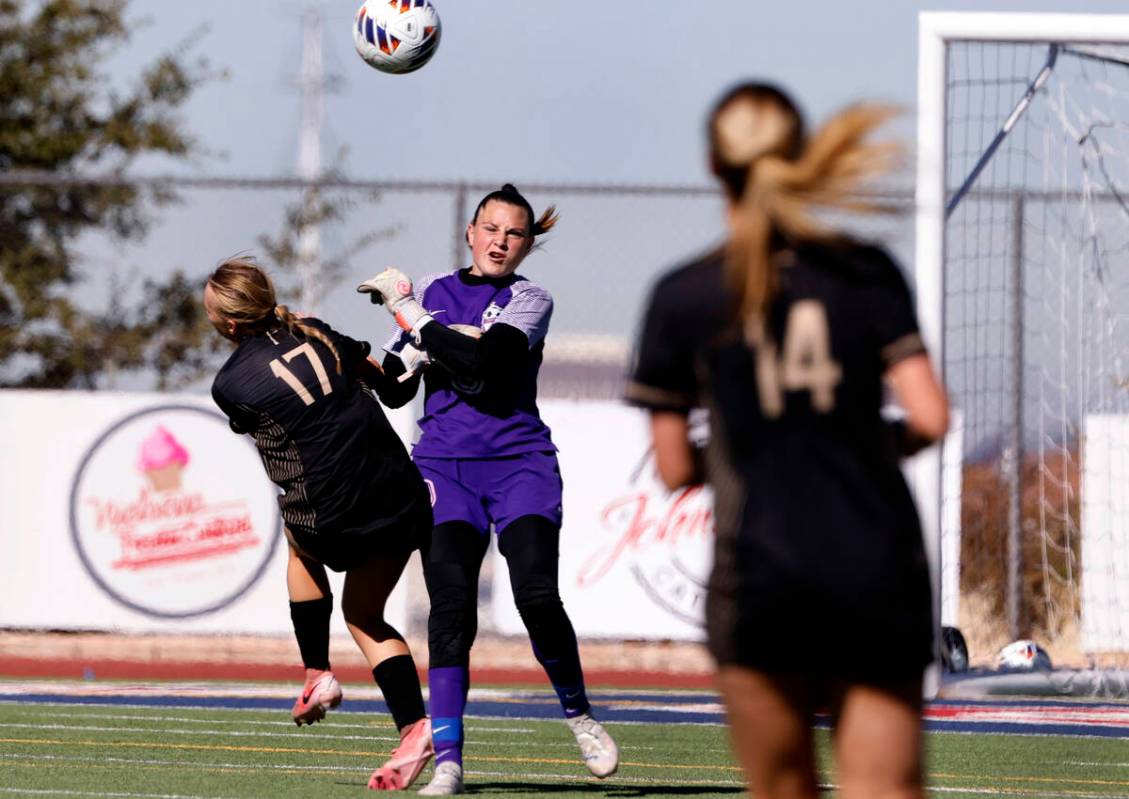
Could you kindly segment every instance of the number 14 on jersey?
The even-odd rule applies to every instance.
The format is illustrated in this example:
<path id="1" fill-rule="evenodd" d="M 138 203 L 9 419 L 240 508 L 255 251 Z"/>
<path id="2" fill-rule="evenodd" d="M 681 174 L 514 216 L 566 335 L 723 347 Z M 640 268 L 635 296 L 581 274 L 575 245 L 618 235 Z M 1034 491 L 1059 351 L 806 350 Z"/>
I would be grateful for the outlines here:
<path id="1" fill-rule="evenodd" d="M 814 300 L 803 300 L 792 304 L 787 318 L 781 352 L 773 340 L 763 334 L 763 324 L 750 326 L 746 339 L 756 348 L 756 379 L 762 412 L 766 418 L 775 419 L 784 414 L 784 392 L 809 391 L 812 409 L 819 413 L 829 413 L 834 409 L 836 388 L 842 379 L 842 366 L 831 357 L 830 329 L 824 305 Z"/>

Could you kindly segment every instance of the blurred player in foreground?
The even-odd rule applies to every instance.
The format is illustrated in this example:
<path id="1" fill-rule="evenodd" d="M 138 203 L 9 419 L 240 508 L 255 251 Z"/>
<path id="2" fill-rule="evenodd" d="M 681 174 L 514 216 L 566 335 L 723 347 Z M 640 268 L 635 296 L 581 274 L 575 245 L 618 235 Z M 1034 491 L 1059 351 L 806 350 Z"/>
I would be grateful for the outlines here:
<path id="1" fill-rule="evenodd" d="M 369 388 L 380 389 L 386 381 L 378 366 L 367 358 L 370 346 L 339 334 L 317 318 L 300 318 L 278 303 L 271 280 L 250 258 L 233 258 L 219 265 L 208 279 L 203 299 L 207 314 L 218 332 L 238 345 L 213 382 L 212 397 L 229 419 L 232 431 L 252 435 L 269 477 L 284 490 L 279 502 L 289 544 L 287 583 L 293 623 L 307 678 L 291 714 L 298 725 L 315 723 L 341 702 L 342 692 L 330 668 L 328 649 L 332 595 L 324 567 L 346 573 L 341 607 L 348 629 L 367 660 L 402 738 L 390 762 L 372 774 L 370 789 L 400 789 L 413 782 L 432 755 L 431 737 L 414 660 L 401 634 L 383 619 L 384 606 L 412 551 L 425 540 L 432 522 L 427 488 Z"/>
<path id="2" fill-rule="evenodd" d="M 813 209 L 878 210 L 859 195 L 860 184 L 896 163 L 896 146 L 870 143 L 867 136 L 892 114 L 889 109 L 860 104 L 846 109 L 809 137 L 794 102 L 772 86 L 750 82 L 722 96 L 709 120 L 710 159 L 727 197 L 729 236 L 724 246 L 665 275 L 653 289 L 627 398 L 649 410 L 659 475 L 670 489 L 708 478 L 715 491 L 716 550 L 707 603 L 707 631 L 737 755 L 755 797 L 816 797 L 819 793 L 812 747 L 812 715 L 818 706 L 831 709 L 841 797 L 922 797 L 921 719 L 922 672 L 933 657 L 930 585 L 918 517 L 898 464 L 898 457 L 940 439 L 948 424 L 948 404 L 920 338 L 910 292 L 888 253 L 829 230 Z M 687 412 L 700 405 L 709 409 L 711 434 L 703 465 L 688 438 Z M 880 416 L 885 382 L 907 414 L 895 429 Z"/>
<path id="3" fill-rule="evenodd" d="M 558 695 L 565 715 L 591 773 L 602 778 L 614 773 L 619 762 L 616 744 L 590 712 L 574 630 L 558 595 L 558 569 L 562 485 L 554 444 L 536 406 L 536 382 L 553 305 L 548 292 L 516 273 L 538 236 L 552 229 L 557 217 L 552 207 L 537 218 L 527 200 L 509 183 L 481 200 L 465 233 L 472 253 L 472 266 L 424 278 L 415 289 L 406 274 L 391 268 L 357 288 L 385 305 L 404 331 L 393 338 L 383 363 L 386 376 L 402 379 L 402 395 L 392 406 L 408 402 L 425 382 L 425 411 L 413 458 L 431 489 L 436 528 L 422 560 L 432 607 L 429 619 L 429 684 L 436 756 L 435 777 L 420 793 L 436 795 L 462 793 L 463 718 L 469 681 L 469 653 L 477 631 L 477 597 L 480 566 L 488 547 L 491 524 L 498 535 L 498 549 L 507 562 L 515 603 L 529 634 L 533 650 Z"/>

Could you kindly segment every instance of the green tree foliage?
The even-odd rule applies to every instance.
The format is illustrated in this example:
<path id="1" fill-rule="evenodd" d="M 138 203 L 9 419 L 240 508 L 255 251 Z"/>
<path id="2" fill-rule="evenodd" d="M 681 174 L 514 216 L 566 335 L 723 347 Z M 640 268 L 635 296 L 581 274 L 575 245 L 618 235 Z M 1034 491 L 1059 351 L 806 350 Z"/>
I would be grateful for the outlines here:
<path id="1" fill-rule="evenodd" d="M 184 51 L 167 54 L 142 69 L 132 87 L 110 87 L 99 67 L 129 39 L 125 0 L 0 0 L 0 171 L 15 173 L 24 169 L 52 173 L 58 181 L 0 186 L 0 385 L 32 387 L 96 387 L 100 376 L 115 370 L 154 369 L 162 386 L 202 356 L 197 348 L 207 348 L 206 323 L 197 300 L 198 288 L 177 273 L 164 283 L 146 282 L 140 304 L 129 308 L 103 275 L 82 273 L 76 240 L 96 228 L 127 240 L 144 234 L 151 209 L 170 198 L 168 192 L 123 182 L 70 180 L 80 173 L 121 174 L 137 156 L 157 153 L 183 159 L 196 150 L 176 113 L 198 85 L 211 77 L 204 62 L 188 63 Z M 82 306 L 82 291 L 93 284 L 112 296 L 96 312 Z"/>

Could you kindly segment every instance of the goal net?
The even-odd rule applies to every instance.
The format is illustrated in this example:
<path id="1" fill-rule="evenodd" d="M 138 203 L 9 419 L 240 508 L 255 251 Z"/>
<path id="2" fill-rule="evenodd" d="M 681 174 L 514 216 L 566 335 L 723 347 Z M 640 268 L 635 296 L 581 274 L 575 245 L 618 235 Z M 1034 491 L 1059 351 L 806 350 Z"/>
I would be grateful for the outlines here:
<path id="1" fill-rule="evenodd" d="M 1129 664 L 1129 35 L 1129 16 L 924 14 L 922 58 L 938 62 L 933 73 L 923 63 L 920 135 L 918 289 L 923 316 L 936 320 L 932 334 L 959 424 L 937 459 L 942 623 L 962 628 L 974 664 L 992 665 L 999 649 L 1016 638 L 1033 638 L 1047 649 L 1055 666 L 1108 669 L 1110 675 Z"/>

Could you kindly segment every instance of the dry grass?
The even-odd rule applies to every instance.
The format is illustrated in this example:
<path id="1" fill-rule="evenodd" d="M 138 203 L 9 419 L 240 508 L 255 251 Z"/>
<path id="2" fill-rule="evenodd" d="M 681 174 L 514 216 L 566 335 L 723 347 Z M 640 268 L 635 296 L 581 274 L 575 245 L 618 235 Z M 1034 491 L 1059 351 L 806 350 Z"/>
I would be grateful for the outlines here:
<path id="1" fill-rule="evenodd" d="M 991 665 L 999 649 L 1015 637 L 1030 638 L 1046 648 L 1057 665 L 1085 665 L 1089 660 L 1080 649 L 1079 631 L 1080 529 L 1080 465 L 1076 450 L 1066 450 L 1050 455 L 1025 457 L 1021 471 L 1021 605 L 1018 635 L 1010 635 L 1007 618 L 1008 566 L 1008 486 L 997 462 L 970 464 L 964 467 L 962 492 L 961 589 L 960 625 L 970 647 L 970 656 L 977 665 Z"/>

